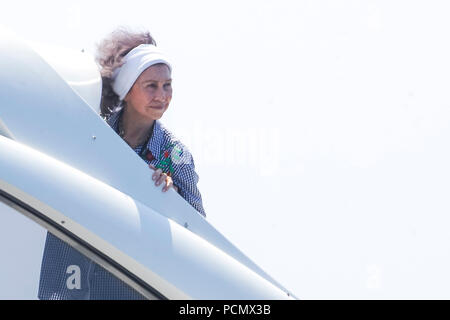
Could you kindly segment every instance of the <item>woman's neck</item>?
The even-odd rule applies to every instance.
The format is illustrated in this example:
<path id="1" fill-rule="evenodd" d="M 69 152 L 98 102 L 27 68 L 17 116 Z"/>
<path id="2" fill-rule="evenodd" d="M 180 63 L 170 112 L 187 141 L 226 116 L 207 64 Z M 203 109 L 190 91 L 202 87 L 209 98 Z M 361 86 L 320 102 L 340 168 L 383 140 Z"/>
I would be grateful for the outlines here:
<path id="1" fill-rule="evenodd" d="M 119 130 L 123 139 L 133 148 L 135 148 L 140 145 L 144 143 L 148 138 L 153 128 L 154 120 L 146 121 L 139 116 L 132 113 L 133 112 L 128 112 L 126 107 L 120 119 L 119 126 Z"/>

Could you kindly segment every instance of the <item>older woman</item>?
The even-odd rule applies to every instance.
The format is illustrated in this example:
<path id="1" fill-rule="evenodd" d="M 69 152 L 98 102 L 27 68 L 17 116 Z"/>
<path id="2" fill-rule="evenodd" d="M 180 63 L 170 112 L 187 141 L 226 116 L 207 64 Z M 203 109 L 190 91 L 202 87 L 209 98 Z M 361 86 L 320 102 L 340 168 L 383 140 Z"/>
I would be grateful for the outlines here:
<path id="1" fill-rule="evenodd" d="M 159 120 L 167 109 L 172 97 L 171 73 L 172 67 L 165 55 L 158 49 L 149 33 L 135 33 L 119 28 L 99 44 L 97 59 L 100 65 L 103 82 L 101 113 L 107 122 L 154 171 L 153 178 L 157 187 L 164 182 L 163 192 L 173 188 L 202 215 L 205 216 L 200 193 L 197 187 L 198 177 L 195 171 L 194 161 L 188 149 L 167 130 Z M 113 276 L 106 270 L 48 232 L 44 251 L 38 295 L 40 299 L 143 299 L 141 295 Z M 68 279 L 67 268 L 75 265 L 80 269 L 80 285 L 67 287 Z"/>
<path id="2" fill-rule="evenodd" d="M 166 191 L 172 187 L 202 215 L 206 216 L 202 203 L 201 195 L 197 187 L 198 180 L 192 156 L 187 148 L 166 128 L 159 121 L 169 106 L 172 96 L 171 65 L 163 53 L 157 48 L 153 39 L 149 33 L 133 33 L 123 29 L 119 29 L 114 32 L 99 45 L 97 58 L 100 65 L 103 82 L 103 92 L 101 106 L 101 112 L 109 124 L 151 168 L 156 170 L 153 176 L 156 185 L 166 183 L 162 191 Z"/>

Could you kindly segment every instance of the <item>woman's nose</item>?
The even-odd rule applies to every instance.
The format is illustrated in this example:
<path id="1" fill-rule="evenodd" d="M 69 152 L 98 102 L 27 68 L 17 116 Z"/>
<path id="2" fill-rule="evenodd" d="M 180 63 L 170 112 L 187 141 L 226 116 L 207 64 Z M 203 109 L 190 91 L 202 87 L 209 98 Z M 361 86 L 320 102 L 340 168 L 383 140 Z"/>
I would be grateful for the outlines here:
<path id="1" fill-rule="evenodd" d="M 161 102 L 166 102 L 168 98 L 168 95 L 166 91 L 161 88 L 157 88 L 159 89 L 155 92 L 154 99 L 155 100 Z"/>

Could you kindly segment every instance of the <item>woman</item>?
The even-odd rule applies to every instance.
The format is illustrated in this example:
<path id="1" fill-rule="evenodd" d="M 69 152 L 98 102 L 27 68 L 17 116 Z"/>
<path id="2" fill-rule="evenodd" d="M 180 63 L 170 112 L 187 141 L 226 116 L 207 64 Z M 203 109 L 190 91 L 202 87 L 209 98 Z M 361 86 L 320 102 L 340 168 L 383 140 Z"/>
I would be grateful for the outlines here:
<path id="1" fill-rule="evenodd" d="M 103 84 L 101 107 L 101 114 L 107 122 L 154 171 L 152 178 L 157 186 L 164 183 L 163 192 L 173 188 L 202 215 L 206 216 L 197 184 L 198 180 L 192 156 L 186 147 L 171 134 L 159 121 L 168 107 L 172 98 L 171 73 L 172 68 L 168 60 L 158 48 L 149 33 L 135 33 L 119 28 L 99 44 L 97 60 L 100 66 Z M 143 299 L 141 295 L 113 276 L 106 270 L 48 232 L 43 257 L 38 297 L 42 299 Z M 81 278 L 78 286 L 70 285 L 68 268 L 76 266 Z"/>
<path id="2" fill-rule="evenodd" d="M 97 60 L 101 67 L 103 86 L 101 108 L 101 115 L 106 118 L 108 123 L 130 146 L 137 153 L 155 170 L 153 177 L 157 186 L 164 182 L 163 193 L 172 187 L 202 215 L 206 216 L 202 203 L 201 195 L 197 187 L 198 180 L 192 156 L 187 148 L 179 141 L 158 121 L 167 109 L 172 98 L 171 73 L 171 66 L 167 59 L 161 51 L 157 49 L 155 42 L 149 33 L 133 33 L 123 29 L 118 29 L 99 44 Z"/>

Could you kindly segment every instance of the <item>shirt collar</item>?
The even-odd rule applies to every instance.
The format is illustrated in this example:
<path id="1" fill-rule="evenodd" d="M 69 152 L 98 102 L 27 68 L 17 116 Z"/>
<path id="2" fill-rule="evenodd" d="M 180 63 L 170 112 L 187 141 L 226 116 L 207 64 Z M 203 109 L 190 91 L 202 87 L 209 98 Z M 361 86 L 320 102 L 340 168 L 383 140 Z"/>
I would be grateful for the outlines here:
<path id="1" fill-rule="evenodd" d="M 156 120 L 155 121 L 153 128 L 153 133 L 147 145 L 148 150 L 151 152 L 155 159 L 159 159 L 160 150 L 162 142 L 162 133 L 160 121 Z"/>

